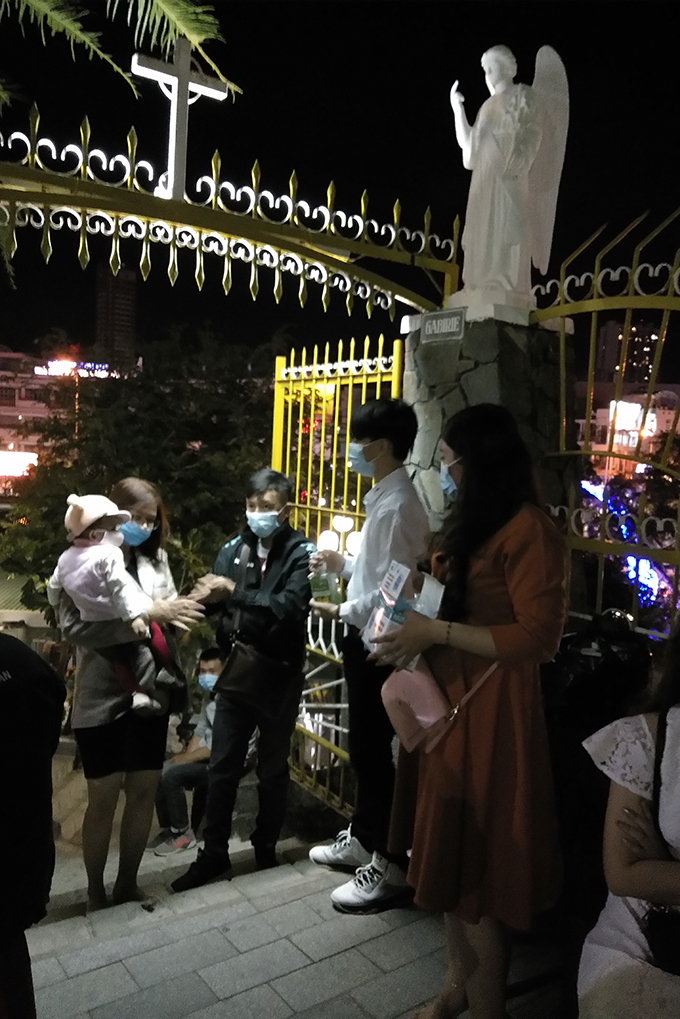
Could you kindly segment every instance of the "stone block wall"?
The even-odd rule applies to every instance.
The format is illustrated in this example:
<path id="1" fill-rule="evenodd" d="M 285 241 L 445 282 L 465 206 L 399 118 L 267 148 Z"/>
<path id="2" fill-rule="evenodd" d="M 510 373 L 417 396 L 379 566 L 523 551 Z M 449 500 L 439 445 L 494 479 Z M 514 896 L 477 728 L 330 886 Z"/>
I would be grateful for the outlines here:
<path id="1" fill-rule="evenodd" d="M 514 416 L 535 462 L 543 499 L 555 505 L 565 501 L 565 475 L 571 467 L 564 460 L 547 456 L 559 449 L 560 408 L 559 393 L 559 334 L 533 326 L 525 327 L 488 319 L 468 324 L 462 341 L 420 341 L 420 331 L 409 333 L 406 342 L 403 398 L 414 406 L 419 422 L 418 436 L 408 464 L 410 473 L 415 470 L 414 481 L 435 529 L 439 526 L 445 507 L 439 481 L 439 443 L 444 421 L 465 407 L 487 402 L 505 406 Z M 573 385 L 567 385 L 568 403 L 573 397 Z M 573 421 L 572 407 L 567 406 L 567 419 Z"/>

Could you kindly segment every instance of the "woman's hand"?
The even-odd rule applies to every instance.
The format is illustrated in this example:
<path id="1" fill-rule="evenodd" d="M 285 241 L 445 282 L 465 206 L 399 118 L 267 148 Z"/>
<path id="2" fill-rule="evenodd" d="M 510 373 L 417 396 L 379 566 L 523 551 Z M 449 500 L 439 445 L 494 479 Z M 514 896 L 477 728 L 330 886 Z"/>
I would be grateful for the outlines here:
<path id="1" fill-rule="evenodd" d="M 652 815 L 651 806 L 648 801 L 641 801 L 638 808 L 624 808 L 623 812 L 624 816 L 615 822 L 629 855 L 629 863 L 652 860 L 668 860 L 672 858 L 664 841 L 657 832 Z"/>
<path id="2" fill-rule="evenodd" d="M 175 599 L 162 598 L 155 601 L 148 610 L 149 621 L 164 624 L 171 623 L 182 629 L 188 629 L 193 624 L 200 621 L 204 618 L 204 608 L 198 601 L 188 597 L 180 597 Z"/>
<path id="3" fill-rule="evenodd" d="M 236 583 L 232 579 L 209 573 L 197 580 L 192 590 L 187 597 L 192 600 L 200 602 L 204 604 L 217 602 L 226 600 L 233 592 Z"/>
<path id="4" fill-rule="evenodd" d="M 432 623 L 436 622 L 414 611 L 408 611 L 405 615 L 405 622 L 399 629 L 377 638 L 372 642 L 380 646 L 368 656 L 370 660 L 376 661 L 380 664 L 393 664 L 401 666 L 411 661 L 435 642 L 432 630 Z"/>
<path id="5" fill-rule="evenodd" d="M 309 603 L 310 607 L 315 618 L 321 618 L 328 621 L 339 618 L 339 605 L 334 603 L 318 601 L 312 598 Z"/>

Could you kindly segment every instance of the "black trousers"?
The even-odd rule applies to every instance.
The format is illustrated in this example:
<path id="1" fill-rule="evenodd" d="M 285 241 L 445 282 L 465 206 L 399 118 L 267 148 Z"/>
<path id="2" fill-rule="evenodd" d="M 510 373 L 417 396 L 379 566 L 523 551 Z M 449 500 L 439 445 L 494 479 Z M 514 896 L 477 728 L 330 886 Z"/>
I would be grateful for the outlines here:
<path id="1" fill-rule="evenodd" d="M 303 680 L 301 676 L 290 682 L 290 689 L 281 711 L 275 719 L 267 718 L 261 711 L 242 706 L 223 694 L 217 695 L 208 778 L 208 790 L 204 828 L 205 850 L 212 856 L 224 856 L 228 851 L 234 807 L 250 739 L 255 729 L 259 728 L 257 767 L 259 809 L 251 839 L 254 845 L 274 845 L 279 837 L 285 816 L 289 773 L 288 761 L 291 739 L 297 719 Z"/>
<path id="2" fill-rule="evenodd" d="M 351 626 L 343 641 L 343 656 L 349 703 L 349 744 L 350 758 L 357 780 L 356 808 L 352 820 L 352 832 L 368 852 L 378 851 L 382 856 L 386 854 L 395 775 L 392 752 L 393 729 L 381 699 L 381 687 L 393 670 L 394 666 L 379 666 L 367 660 L 368 652 L 362 642 L 357 629 Z"/>

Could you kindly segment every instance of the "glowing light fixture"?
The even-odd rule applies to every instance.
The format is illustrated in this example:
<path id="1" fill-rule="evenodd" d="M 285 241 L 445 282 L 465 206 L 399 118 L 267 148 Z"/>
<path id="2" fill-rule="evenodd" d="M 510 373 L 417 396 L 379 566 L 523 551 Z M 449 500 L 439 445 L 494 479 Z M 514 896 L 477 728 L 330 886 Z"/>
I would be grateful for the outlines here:
<path id="1" fill-rule="evenodd" d="M 341 533 L 346 533 L 352 530 L 354 526 L 354 520 L 350 517 L 339 515 L 334 515 L 332 519 L 332 525 L 333 529 Z"/>
<path id="2" fill-rule="evenodd" d="M 38 457 L 36 453 L 9 450 L 5 451 L 0 450 L 0 477 L 20 477 L 28 473 L 29 468 L 36 465 Z"/>
<path id="3" fill-rule="evenodd" d="M 346 542 L 346 550 L 349 555 L 353 557 L 357 556 L 361 547 L 363 534 L 362 531 L 353 531 L 347 535 Z"/>
<path id="4" fill-rule="evenodd" d="M 338 534 L 335 531 L 327 530 L 320 533 L 317 540 L 317 547 L 319 551 L 326 550 L 336 551 L 339 549 L 340 539 Z"/>
<path id="5" fill-rule="evenodd" d="M 604 484 L 597 485 L 585 480 L 581 480 L 581 488 L 597 499 L 597 500 L 602 502 L 604 490 Z"/>
<path id="6" fill-rule="evenodd" d="M 609 417 L 611 423 L 616 417 L 616 430 L 621 431 L 640 431 L 642 425 L 643 411 L 642 405 L 638 403 L 625 401 L 611 401 Z M 649 409 L 641 435 L 646 436 L 653 436 L 657 429 L 656 412 Z"/>

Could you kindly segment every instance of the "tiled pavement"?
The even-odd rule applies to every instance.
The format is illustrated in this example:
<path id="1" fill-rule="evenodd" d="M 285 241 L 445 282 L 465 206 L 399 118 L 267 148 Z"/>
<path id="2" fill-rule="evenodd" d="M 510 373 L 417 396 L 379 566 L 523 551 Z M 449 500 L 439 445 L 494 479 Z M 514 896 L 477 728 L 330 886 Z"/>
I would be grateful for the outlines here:
<path id="1" fill-rule="evenodd" d="M 159 900 L 151 914 L 133 903 L 90 915 L 66 915 L 78 909 L 67 901 L 77 893 L 57 898 L 57 912 L 27 934 L 33 958 L 39 1019 L 287 1019 L 399 1019 L 436 993 L 446 971 L 442 918 L 412 909 L 393 910 L 374 916 L 356 917 L 339 914 L 330 907 L 329 890 L 347 878 L 310 864 L 303 847 L 289 839 L 280 868 L 250 873 L 251 853 L 236 854 L 235 878 L 174 896 L 167 887 L 194 854 L 183 854 L 179 864 L 142 882 Z M 509 1012 L 516 1019 L 550 1019 L 556 1008 L 556 987 L 552 985 L 510 1003 Z M 551 969 L 556 963 L 554 949 L 521 946 L 514 951 L 511 982 Z"/>

